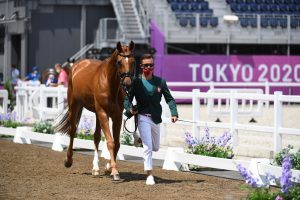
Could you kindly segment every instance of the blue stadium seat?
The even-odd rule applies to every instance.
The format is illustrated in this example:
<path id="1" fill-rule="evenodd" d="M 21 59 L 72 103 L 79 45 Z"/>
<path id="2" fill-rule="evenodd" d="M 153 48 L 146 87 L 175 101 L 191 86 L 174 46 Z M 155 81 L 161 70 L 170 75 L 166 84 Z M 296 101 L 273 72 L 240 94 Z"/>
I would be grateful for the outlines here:
<path id="1" fill-rule="evenodd" d="M 190 6 L 191 10 L 194 12 L 197 12 L 199 9 L 199 4 L 197 3 L 191 3 L 191 6 L 190 4 L 191 8 Z"/>
<path id="2" fill-rule="evenodd" d="M 238 10 L 238 4 L 234 3 L 230 4 L 231 11 L 233 12 L 237 12 Z"/>
<path id="3" fill-rule="evenodd" d="M 298 19 L 292 18 L 290 23 L 290 27 L 293 28 L 297 28 L 299 26 L 299 22 Z"/>
<path id="4" fill-rule="evenodd" d="M 278 24 L 278 23 L 277 19 L 273 18 L 271 18 L 270 21 L 270 26 L 273 28 L 277 28 Z"/>
<path id="5" fill-rule="evenodd" d="M 272 4 L 273 2 L 273 0 L 264 0 L 264 3 L 267 4 Z"/>
<path id="6" fill-rule="evenodd" d="M 203 27 L 207 27 L 208 25 L 208 18 L 206 17 L 200 17 L 200 26 Z"/>
<path id="7" fill-rule="evenodd" d="M 183 17 L 179 19 L 179 22 L 180 26 L 185 27 L 187 26 L 188 22 L 188 18 L 187 17 Z"/>
<path id="8" fill-rule="evenodd" d="M 258 6 L 258 4 L 251 4 L 250 7 L 250 11 L 254 13 L 257 13 L 259 9 Z"/>
<path id="9" fill-rule="evenodd" d="M 179 4 L 175 3 L 172 3 L 171 6 L 172 11 L 176 12 L 180 11 L 180 9 Z"/>
<path id="10" fill-rule="evenodd" d="M 210 20 L 210 25 L 213 27 L 217 27 L 218 25 L 218 18 L 216 17 L 211 17 Z"/>
<path id="11" fill-rule="evenodd" d="M 196 21 L 195 17 L 190 17 L 189 19 L 189 23 L 191 27 L 195 27 L 196 25 Z"/>
<path id="12" fill-rule="evenodd" d="M 261 18 L 261 27 L 263 28 L 267 28 L 269 23 L 267 18 Z"/>
<path id="13" fill-rule="evenodd" d="M 248 4 L 252 4 L 255 3 L 255 0 L 246 0 L 247 5 Z"/>
<path id="14" fill-rule="evenodd" d="M 241 17 L 240 22 L 241 27 L 245 28 L 248 27 L 248 22 L 247 18 L 242 18 Z"/>
<path id="15" fill-rule="evenodd" d="M 252 28 L 256 28 L 257 26 L 257 18 L 251 18 L 250 20 L 250 24 Z"/>
<path id="16" fill-rule="evenodd" d="M 201 9 L 204 10 L 208 10 L 209 8 L 208 2 L 205 1 L 200 4 L 201 5 Z"/>
<path id="17" fill-rule="evenodd" d="M 287 28 L 287 19 L 280 19 L 279 22 L 280 27 L 283 28 Z"/>

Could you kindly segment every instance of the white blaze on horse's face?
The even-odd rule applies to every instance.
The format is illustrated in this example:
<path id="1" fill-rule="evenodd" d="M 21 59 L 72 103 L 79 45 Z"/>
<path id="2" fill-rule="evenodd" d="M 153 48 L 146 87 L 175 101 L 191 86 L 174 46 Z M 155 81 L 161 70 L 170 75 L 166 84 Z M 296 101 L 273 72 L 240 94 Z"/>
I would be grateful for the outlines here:
<path id="1" fill-rule="evenodd" d="M 128 63 L 128 57 L 125 58 L 126 63 Z"/>

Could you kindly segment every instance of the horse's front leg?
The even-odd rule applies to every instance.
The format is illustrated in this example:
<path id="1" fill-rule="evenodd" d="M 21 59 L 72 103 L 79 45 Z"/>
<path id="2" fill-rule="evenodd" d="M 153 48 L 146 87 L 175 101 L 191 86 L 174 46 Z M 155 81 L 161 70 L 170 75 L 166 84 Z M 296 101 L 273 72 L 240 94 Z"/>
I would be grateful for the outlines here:
<path id="1" fill-rule="evenodd" d="M 112 137 L 109 127 L 109 119 L 107 113 L 103 110 L 101 110 L 97 112 L 97 116 L 101 127 L 104 133 L 107 143 L 107 147 L 110 154 L 110 161 L 111 177 L 112 177 L 114 181 L 116 181 L 120 180 L 119 173 L 117 169 L 116 161 L 114 151 L 115 147 L 115 143 Z"/>
<path id="2" fill-rule="evenodd" d="M 101 129 L 99 121 L 97 117 L 96 118 L 96 128 L 94 134 L 94 150 L 95 148 L 93 163 L 92 175 L 96 175 L 95 176 L 99 175 L 99 160 L 98 151 L 99 145 L 101 138 Z"/>
<path id="3" fill-rule="evenodd" d="M 120 111 L 116 112 L 115 113 L 115 114 L 112 119 L 113 123 L 112 130 L 113 128 L 113 136 L 115 144 L 114 153 L 114 158 L 116 159 L 120 146 L 120 134 L 122 122 L 122 112 Z"/>

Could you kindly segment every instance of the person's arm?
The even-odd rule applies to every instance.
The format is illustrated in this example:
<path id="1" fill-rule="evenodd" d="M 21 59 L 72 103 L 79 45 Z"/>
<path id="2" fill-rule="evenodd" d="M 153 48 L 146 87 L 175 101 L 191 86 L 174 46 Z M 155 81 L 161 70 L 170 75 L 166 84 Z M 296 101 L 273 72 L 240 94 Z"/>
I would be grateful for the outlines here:
<path id="1" fill-rule="evenodd" d="M 163 94 L 167 104 L 168 104 L 171 114 L 172 117 L 171 118 L 172 122 L 176 122 L 178 118 L 178 113 L 176 104 L 175 100 L 171 94 L 167 86 L 166 81 L 162 79 L 161 85 L 162 93 Z"/>

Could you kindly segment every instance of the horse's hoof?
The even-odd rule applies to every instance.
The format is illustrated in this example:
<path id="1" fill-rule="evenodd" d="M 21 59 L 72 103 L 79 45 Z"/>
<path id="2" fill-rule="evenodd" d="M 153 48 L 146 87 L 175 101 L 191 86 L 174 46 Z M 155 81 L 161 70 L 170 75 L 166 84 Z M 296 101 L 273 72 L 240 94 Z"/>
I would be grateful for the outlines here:
<path id="1" fill-rule="evenodd" d="M 120 177 L 119 174 L 112 174 L 111 177 L 113 181 L 120 181 Z"/>
<path id="2" fill-rule="evenodd" d="M 100 174 L 100 170 L 98 169 L 93 169 L 92 171 L 92 175 L 95 176 L 99 176 Z"/>
<path id="3" fill-rule="evenodd" d="M 66 168 L 70 168 L 72 166 L 73 160 L 74 159 L 68 160 L 68 159 L 64 161 L 64 165 Z"/>

